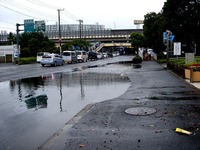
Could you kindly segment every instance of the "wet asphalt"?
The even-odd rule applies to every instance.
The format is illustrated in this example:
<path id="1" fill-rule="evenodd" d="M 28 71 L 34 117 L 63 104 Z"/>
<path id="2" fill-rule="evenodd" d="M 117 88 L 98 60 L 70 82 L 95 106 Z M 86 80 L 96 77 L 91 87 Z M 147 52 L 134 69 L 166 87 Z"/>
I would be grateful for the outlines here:
<path id="1" fill-rule="evenodd" d="M 129 150 L 196 150 L 200 149 L 200 90 L 194 87 L 165 68 L 156 62 L 154 61 L 144 61 L 141 68 L 137 69 L 129 69 L 121 76 L 128 76 L 131 81 L 131 85 L 126 92 L 119 97 L 98 103 L 93 103 L 87 106 L 62 128 L 45 142 L 39 149 L 60 150 Z M 134 110 L 142 110 L 139 108 L 145 108 L 156 111 L 154 113 L 144 112 L 141 116 L 140 111 L 134 114 L 128 114 L 124 111 L 130 108 Z M 176 128 L 181 128 L 191 132 L 191 135 L 182 134 L 174 132 Z"/>

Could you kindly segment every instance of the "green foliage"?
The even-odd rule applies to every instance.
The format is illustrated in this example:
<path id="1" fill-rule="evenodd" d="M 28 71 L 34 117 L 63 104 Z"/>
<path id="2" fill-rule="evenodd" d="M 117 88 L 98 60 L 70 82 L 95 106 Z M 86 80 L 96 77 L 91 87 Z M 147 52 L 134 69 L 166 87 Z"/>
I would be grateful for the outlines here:
<path id="1" fill-rule="evenodd" d="M 152 12 L 145 15 L 143 30 L 144 35 L 146 38 L 148 43 L 148 47 L 150 47 L 154 49 L 157 53 L 165 49 L 167 47 L 162 43 L 163 33 L 167 30 L 169 30 L 175 35 L 174 42 L 181 42 L 182 44 L 182 49 L 186 52 L 193 52 L 194 50 L 195 44 L 193 43 L 196 43 L 196 50 L 197 55 L 200 55 L 200 29 L 199 25 L 200 11 L 200 3 L 199 3 L 195 0 L 167 0 L 164 4 L 163 8 L 160 13 L 158 13 Z"/>
<path id="2" fill-rule="evenodd" d="M 62 49 L 63 51 L 66 50 L 72 50 L 72 42 L 67 42 L 69 43 L 66 43 L 62 45 Z"/>
<path id="3" fill-rule="evenodd" d="M 20 58 L 18 62 L 18 59 L 15 59 L 14 63 L 19 65 L 26 64 L 31 64 L 36 62 L 36 57 L 29 57 L 25 58 Z"/>
<path id="4" fill-rule="evenodd" d="M 200 64 L 200 57 L 195 57 L 195 61 L 187 64 L 185 64 L 185 58 L 177 58 L 179 59 L 175 58 L 171 58 L 169 61 L 169 64 L 172 66 L 176 66 L 184 68 L 190 66 L 194 64 Z M 159 63 L 166 63 L 166 58 L 160 58 L 156 61 Z"/>
<path id="5" fill-rule="evenodd" d="M 163 8 L 163 13 L 162 13 L 165 20 L 165 25 L 163 29 L 172 31 L 175 36 L 175 40 L 173 41 L 181 42 L 183 46 L 184 45 L 185 45 L 182 49 L 186 52 L 193 52 L 194 48 L 194 42 L 196 42 L 197 55 L 200 55 L 200 29 L 199 25 L 200 11 L 200 4 L 199 2 L 198 4 L 196 0 L 187 0 L 189 1 L 183 0 L 175 0 L 177 1 L 171 0 L 167 0 Z"/>
<path id="6" fill-rule="evenodd" d="M 51 53 L 56 51 L 56 47 L 54 42 L 48 39 L 48 37 L 44 36 L 42 32 L 35 32 L 31 33 L 24 33 L 20 35 L 20 44 L 19 42 L 21 49 L 21 57 L 35 57 L 37 53 L 43 51 L 47 52 L 51 52 Z"/>
<path id="7" fill-rule="evenodd" d="M 73 46 L 77 48 L 79 50 L 86 50 L 87 52 L 89 45 L 90 47 L 90 43 L 86 41 L 81 39 L 76 39 L 78 40 L 74 40 L 71 42 L 66 43 L 62 45 L 62 50 L 73 50 Z"/>
<path id="8" fill-rule="evenodd" d="M 81 49 L 88 50 L 89 45 L 90 46 L 89 42 L 86 41 L 81 39 L 77 39 L 79 40 L 74 40 L 71 42 L 71 46 L 72 45 L 76 47 L 79 47 Z"/>
<path id="9" fill-rule="evenodd" d="M 163 41 L 162 37 L 163 31 L 163 18 L 161 13 L 156 14 L 155 12 L 152 12 L 145 15 L 143 30 L 144 30 L 144 35 L 146 38 L 147 43 L 147 47 L 153 48 L 155 52 L 159 53 L 161 51 L 164 49 Z"/>
<path id="10" fill-rule="evenodd" d="M 16 39 L 13 33 L 11 32 L 10 32 L 7 38 L 8 40 L 8 44 L 11 45 L 15 43 L 16 43 Z"/>
<path id="11" fill-rule="evenodd" d="M 142 63 L 142 59 L 139 55 L 135 55 L 132 59 L 133 64 L 138 64 Z"/>
<path id="12" fill-rule="evenodd" d="M 146 45 L 146 41 L 144 35 L 137 33 L 133 32 L 135 33 L 132 33 L 130 37 L 131 39 L 131 43 L 132 47 L 138 48 L 139 47 L 144 47 Z"/>

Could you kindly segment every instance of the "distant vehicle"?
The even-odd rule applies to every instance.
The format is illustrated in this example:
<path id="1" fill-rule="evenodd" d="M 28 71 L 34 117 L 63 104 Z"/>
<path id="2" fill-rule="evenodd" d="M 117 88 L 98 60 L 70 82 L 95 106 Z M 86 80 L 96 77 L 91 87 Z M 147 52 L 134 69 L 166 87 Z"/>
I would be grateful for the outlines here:
<path id="1" fill-rule="evenodd" d="M 87 51 L 76 51 L 77 57 L 77 61 L 82 62 L 87 62 L 88 58 L 88 56 L 86 52 Z"/>
<path id="2" fill-rule="evenodd" d="M 88 60 L 97 60 L 97 53 L 93 52 L 89 52 L 88 55 Z"/>
<path id="3" fill-rule="evenodd" d="M 97 58 L 99 59 L 103 59 L 104 58 L 102 53 L 100 52 L 97 53 Z"/>
<path id="4" fill-rule="evenodd" d="M 65 63 L 62 57 L 63 56 L 61 56 L 57 54 L 48 54 L 50 55 L 46 55 L 42 56 L 42 58 L 40 62 L 42 66 L 48 65 L 55 66 L 60 65 L 64 65 Z"/>
<path id="5" fill-rule="evenodd" d="M 52 54 L 48 52 L 38 52 L 37 54 L 37 58 L 36 59 L 38 60 L 36 60 L 39 64 L 42 58 L 42 56 Z"/>
<path id="6" fill-rule="evenodd" d="M 75 51 L 63 51 L 62 56 L 65 62 L 68 63 L 76 63 L 77 61 L 77 56 Z"/>
<path id="7" fill-rule="evenodd" d="M 108 56 L 108 53 L 105 53 L 104 51 L 103 56 L 105 58 L 109 57 Z"/>

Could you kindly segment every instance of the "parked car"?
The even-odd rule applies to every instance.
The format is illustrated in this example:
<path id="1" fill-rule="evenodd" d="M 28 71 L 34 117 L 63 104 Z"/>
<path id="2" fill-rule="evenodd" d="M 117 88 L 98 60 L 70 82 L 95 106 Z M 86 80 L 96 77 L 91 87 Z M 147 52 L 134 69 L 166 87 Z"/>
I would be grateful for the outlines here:
<path id="1" fill-rule="evenodd" d="M 99 59 L 103 59 L 104 58 L 102 53 L 100 52 L 97 53 L 97 58 Z"/>
<path id="2" fill-rule="evenodd" d="M 105 53 L 104 51 L 103 56 L 105 58 L 109 57 L 108 56 L 108 53 Z"/>
<path id="3" fill-rule="evenodd" d="M 42 56 L 52 54 L 48 52 L 39 52 L 38 51 L 36 60 L 39 64 L 42 58 Z"/>
<path id="4" fill-rule="evenodd" d="M 77 61 L 77 56 L 75 51 L 63 51 L 62 56 L 65 62 L 68 63 L 76 63 Z"/>
<path id="5" fill-rule="evenodd" d="M 97 53 L 93 52 L 89 52 L 88 55 L 88 60 L 97 60 Z"/>
<path id="6" fill-rule="evenodd" d="M 61 56 L 57 54 L 51 54 L 47 55 L 44 55 L 41 60 L 40 62 L 42 66 L 48 65 L 55 66 L 60 65 L 64 65 L 65 63 L 62 57 L 63 56 Z"/>
<path id="7" fill-rule="evenodd" d="M 77 61 L 80 62 L 87 62 L 88 58 L 88 56 L 86 52 L 87 51 L 76 51 L 77 57 Z"/>

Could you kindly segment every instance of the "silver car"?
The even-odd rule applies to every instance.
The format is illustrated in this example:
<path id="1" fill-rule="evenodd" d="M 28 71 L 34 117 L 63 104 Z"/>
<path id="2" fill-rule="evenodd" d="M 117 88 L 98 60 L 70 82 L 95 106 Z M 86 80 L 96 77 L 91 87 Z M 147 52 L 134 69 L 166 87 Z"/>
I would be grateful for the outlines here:
<path id="1" fill-rule="evenodd" d="M 49 65 L 51 66 L 64 65 L 65 63 L 62 57 L 63 56 L 61 56 L 58 54 L 50 54 L 48 55 L 44 55 L 41 60 L 40 62 L 42 66 Z"/>

